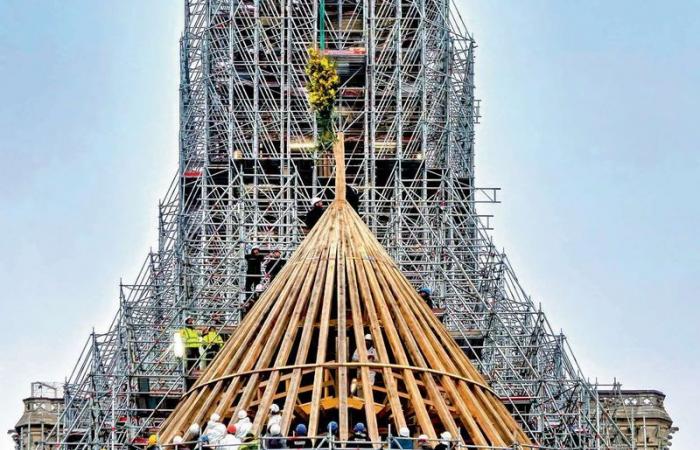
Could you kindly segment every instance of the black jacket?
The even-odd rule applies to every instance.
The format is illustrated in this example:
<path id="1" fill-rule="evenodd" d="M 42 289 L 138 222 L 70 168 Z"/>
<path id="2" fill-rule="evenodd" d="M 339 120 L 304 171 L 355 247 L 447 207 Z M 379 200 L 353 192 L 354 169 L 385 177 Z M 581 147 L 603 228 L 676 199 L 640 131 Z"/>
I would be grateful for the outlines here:
<path id="1" fill-rule="evenodd" d="M 247 267 L 247 275 L 260 276 L 261 274 L 261 267 L 263 259 L 263 256 L 259 254 L 257 255 L 250 254 L 246 255 Z"/>
<path id="2" fill-rule="evenodd" d="M 310 231 L 316 224 L 318 222 L 325 211 L 325 208 L 320 208 L 314 207 L 307 212 L 305 219 L 305 224 Z"/>

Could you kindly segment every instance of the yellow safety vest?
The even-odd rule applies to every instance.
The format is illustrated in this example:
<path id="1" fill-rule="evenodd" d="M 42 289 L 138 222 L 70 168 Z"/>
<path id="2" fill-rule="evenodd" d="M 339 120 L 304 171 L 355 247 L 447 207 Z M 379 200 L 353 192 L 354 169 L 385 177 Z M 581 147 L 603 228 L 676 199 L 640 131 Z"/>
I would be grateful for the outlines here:
<path id="1" fill-rule="evenodd" d="M 201 338 L 200 332 L 192 328 L 186 328 L 188 327 L 180 329 L 180 334 L 184 344 L 185 348 L 196 348 L 200 346 Z"/>
<path id="2" fill-rule="evenodd" d="M 202 339 L 204 347 L 208 347 L 212 345 L 218 345 L 222 346 L 223 344 L 223 340 L 221 336 L 215 331 L 209 331 Z"/>

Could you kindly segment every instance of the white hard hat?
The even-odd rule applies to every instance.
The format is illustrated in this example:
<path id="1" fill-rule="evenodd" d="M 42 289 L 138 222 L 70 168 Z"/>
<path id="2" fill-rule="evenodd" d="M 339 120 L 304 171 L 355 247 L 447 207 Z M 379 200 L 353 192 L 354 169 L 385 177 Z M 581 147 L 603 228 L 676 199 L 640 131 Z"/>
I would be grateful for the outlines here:
<path id="1" fill-rule="evenodd" d="M 180 436 L 175 436 L 173 439 L 173 444 L 181 444 L 183 442 L 183 438 Z"/>
<path id="2" fill-rule="evenodd" d="M 210 416 L 210 420 L 214 422 L 219 422 L 221 418 L 219 414 L 218 413 L 214 413 Z"/>
<path id="3" fill-rule="evenodd" d="M 239 420 L 240 419 L 243 419 L 249 416 L 245 410 L 240 410 L 242 411 L 239 411 L 237 416 Z"/>
<path id="4" fill-rule="evenodd" d="M 428 436 L 424 434 L 422 434 L 418 436 L 418 441 L 426 441 L 428 440 Z"/>
<path id="5" fill-rule="evenodd" d="M 273 403 L 270 407 L 270 412 L 275 414 L 278 413 L 279 413 L 280 409 L 278 405 Z"/>
<path id="6" fill-rule="evenodd" d="M 444 441 L 448 441 L 452 440 L 452 436 L 450 432 L 446 431 L 444 431 L 444 432 L 440 434 L 440 439 Z"/>
<path id="7" fill-rule="evenodd" d="M 399 431 L 399 436 L 404 437 L 409 437 L 410 434 L 410 430 L 406 427 L 401 427 Z"/>
<path id="8" fill-rule="evenodd" d="M 281 434 L 281 428 L 279 424 L 275 423 L 271 424 L 268 430 L 271 435 L 275 435 L 276 436 Z"/>
<path id="9" fill-rule="evenodd" d="M 323 201 L 320 197 L 313 197 L 311 200 L 311 205 L 312 207 L 316 205 L 316 203 Z"/>
<path id="10" fill-rule="evenodd" d="M 372 338 L 371 334 L 366 334 L 364 338 L 365 340 L 370 341 L 372 340 Z"/>
<path id="11" fill-rule="evenodd" d="M 265 286 L 262 284 L 257 284 L 255 288 L 255 292 L 260 293 L 264 291 L 265 290 Z"/>
<path id="12" fill-rule="evenodd" d="M 197 435 L 201 434 L 200 433 L 200 428 L 198 424 L 196 423 L 192 423 L 194 424 L 191 424 L 188 430 L 190 434 Z"/>

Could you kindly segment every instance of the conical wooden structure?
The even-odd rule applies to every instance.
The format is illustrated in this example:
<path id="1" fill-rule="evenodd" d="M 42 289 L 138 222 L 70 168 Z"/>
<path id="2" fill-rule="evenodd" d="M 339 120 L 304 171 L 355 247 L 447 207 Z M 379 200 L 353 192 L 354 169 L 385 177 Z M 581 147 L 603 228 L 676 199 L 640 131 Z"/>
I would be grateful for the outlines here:
<path id="1" fill-rule="evenodd" d="M 516 442 L 527 444 L 529 440 L 487 384 L 358 215 L 345 200 L 343 137 L 341 133 L 336 146 L 336 198 L 272 283 L 252 308 L 212 363 L 182 400 L 160 430 L 162 442 L 170 443 L 175 435 L 185 436 L 190 423 L 203 424 L 214 411 L 233 423 L 239 411 L 245 409 L 253 419 L 254 431 L 262 432 L 272 402 L 283 408 L 282 431 L 285 435 L 296 422 L 307 422 L 310 436 L 320 434 L 329 420 L 338 421 L 341 439 L 346 439 L 353 424 L 358 421 L 366 423 L 371 440 L 378 441 L 383 428 L 409 426 L 415 434 L 424 433 L 433 438 L 445 430 L 469 443 L 481 446 L 509 446 Z M 371 334 L 377 358 L 369 361 L 366 334 Z M 358 396 L 351 394 L 352 378 L 359 378 Z M 370 372 L 374 372 L 377 381 L 372 385 Z M 351 360 L 356 349 L 360 361 Z"/>

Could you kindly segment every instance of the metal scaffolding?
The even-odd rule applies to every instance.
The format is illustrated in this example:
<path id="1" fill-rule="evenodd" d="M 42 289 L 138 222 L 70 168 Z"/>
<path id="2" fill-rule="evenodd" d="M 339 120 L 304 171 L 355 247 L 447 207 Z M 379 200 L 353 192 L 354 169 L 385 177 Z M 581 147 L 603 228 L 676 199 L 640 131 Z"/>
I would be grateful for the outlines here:
<path id="1" fill-rule="evenodd" d="M 74 449 L 106 445 L 121 448 L 157 428 L 177 402 L 197 368 L 188 372 L 172 350 L 173 336 L 190 315 L 199 326 L 216 326 L 224 336 L 236 328 L 246 297 L 246 255 L 254 245 L 266 252 L 278 248 L 286 258 L 304 238 L 301 219 L 314 195 L 331 199 L 333 169 L 330 157 L 316 148 L 317 127 L 305 93 L 307 50 L 319 44 L 319 3 L 301 0 L 185 0 L 185 30 L 181 40 L 180 160 L 178 173 L 159 207 L 159 237 L 157 250 L 150 252 L 135 283 L 121 285 L 120 308 L 106 334 L 92 333 L 65 387 L 65 410 L 46 444 Z M 495 189 L 478 189 L 474 182 L 474 130 L 480 114 L 474 91 L 474 42 L 450 0 L 326 0 L 323 10 L 325 54 L 335 61 L 342 81 L 337 106 L 336 128 L 345 132 L 347 180 L 360 194 L 360 214 L 416 286 L 430 286 L 447 327 L 534 441 L 547 448 L 631 448 L 599 401 L 595 387 L 585 380 L 564 336 L 553 331 L 545 316 L 521 286 L 506 255 L 496 249 L 489 234 L 488 217 L 477 214 L 478 203 L 497 201 Z"/>

